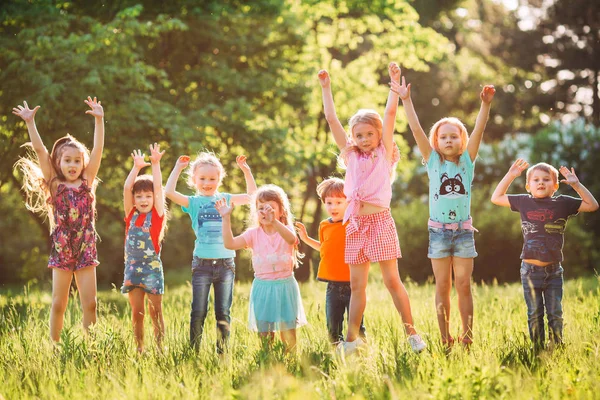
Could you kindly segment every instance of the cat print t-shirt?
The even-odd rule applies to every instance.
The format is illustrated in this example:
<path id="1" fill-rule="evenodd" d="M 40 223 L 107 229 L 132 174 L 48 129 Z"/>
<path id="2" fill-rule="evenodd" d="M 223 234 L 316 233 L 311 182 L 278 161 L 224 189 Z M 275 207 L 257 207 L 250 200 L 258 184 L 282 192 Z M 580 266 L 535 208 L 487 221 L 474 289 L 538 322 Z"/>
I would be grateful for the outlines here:
<path id="1" fill-rule="evenodd" d="M 520 259 L 532 259 L 544 262 L 563 262 L 563 255 L 562 250 L 564 242 L 564 233 L 568 219 L 572 216 L 577 214 L 582 200 L 574 197 L 562 195 L 554 197 L 538 198 L 525 194 L 507 196 L 512 210 L 520 213 L 524 243 Z"/>
<path id="2" fill-rule="evenodd" d="M 430 219 L 437 222 L 444 223 L 453 223 L 470 219 L 471 184 L 473 179 L 474 165 L 467 150 L 460 156 L 458 164 L 450 161 L 444 161 L 436 151 L 432 151 L 426 166 L 429 179 L 429 201 Z"/>
<path id="3" fill-rule="evenodd" d="M 231 194 L 217 192 L 212 196 L 204 196 L 200 195 L 192 196 L 188 196 L 188 207 L 182 207 L 183 211 L 189 214 L 196 237 L 193 255 L 200 258 L 209 258 L 213 259 L 230 258 L 235 257 L 235 251 L 224 248 L 222 233 L 222 218 L 215 207 L 216 201 L 222 198 L 226 199 L 227 204 L 230 204 Z"/>

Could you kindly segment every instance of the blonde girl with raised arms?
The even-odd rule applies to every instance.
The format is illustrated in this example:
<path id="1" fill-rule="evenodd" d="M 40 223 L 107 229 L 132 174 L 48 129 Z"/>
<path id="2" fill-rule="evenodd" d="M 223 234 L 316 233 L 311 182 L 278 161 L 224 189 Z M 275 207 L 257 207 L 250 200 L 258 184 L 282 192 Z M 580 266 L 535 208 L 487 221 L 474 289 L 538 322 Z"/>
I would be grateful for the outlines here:
<path id="1" fill-rule="evenodd" d="M 346 132 L 336 114 L 328 71 L 321 70 L 318 75 L 322 91 L 325 115 L 335 141 L 341 152 L 339 159 L 346 167 L 344 191 L 349 203 L 344 216 L 343 222 L 349 221 L 346 230 L 345 261 L 350 266 L 351 294 L 346 341 L 340 344 L 340 349 L 349 354 L 365 343 L 359 336 L 359 328 L 366 305 L 366 291 L 370 262 L 379 262 L 384 282 L 403 321 L 405 333 L 414 352 L 422 352 L 427 346 L 414 328 L 409 298 L 398 271 L 397 258 L 401 257 L 401 253 L 395 224 L 390 211 L 392 177 L 400 155 L 393 138 L 398 101 L 398 94 L 390 90 L 383 120 L 375 110 L 360 110 L 350 118 L 350 136 Z M 400 82 L 400 69 L 396 63 L 389 63 L 390 80 Z"/>
<path id="2" fill-rule="evenodd" d="M 85 112 L 95 118 L 94 147 L 91 152 L 80 142 L 69 134 L 55 141 L 51 153 L 46 150 L 35 123 L 35 115 L 40 106 L 29 109 L 27 102 L 14 108 L 13 113 L 25 121 L 31 141 L 31 145 L 37 157 L 21 157 L 16 165 L 24 175 L 23 187 L 27 194 L 26 206 L 29 210 L 48 216 L 51 234 L 51 248 L 48 265 L 52 270 L 52 303 L 50 317 L 50 336 L 53 341 L 59 341 L 69 296 L 71 281 L 75 277 L 83 312 L 83 326 L 86 332 L 96 321 L 96 266 L 100 263 L 97 259 L 95 223 L 96 212 L 95 193 L 97 182 L 97 174 L 100 165 L 104 143 L 104 113 L 101 103 L 90 97 L 83 101 L 91 108 Z"/>
<path id="3" fill-rule="evenodd" d="M 469 346 L 473 339 L 473 302 L 471 290 L 471 280 L 474 264 L 474 259 L 477 255 L 474 242 L 474 229 L 470 212 L 471 188 L 474 171 L 474 165 L 489 115 L 491 103 L 495 93 L 494 86 L 485 85 L 480 94 L 482 103 L 473 131 L 469 137 L 465 126 L 459 119 L 451 117 L 442 119 L 435 123 L 427 137 L 419 122 L 410 95 L 410 84 L 407 85 L 403 76 L 402 83 L 393 82 L 391 88 L 399 95 L 402 100 L 411 131 L 426 164 L 429 181 L 429 243 L 428 256 L 431 260 L 436 284 L 435 304 L 438 322 L 443 344 L 450 348 L 454 342 L 449 326 L 450 312 L 450 297 L 453 271 L 462 325 L 462 332 L 458 338 L 463 345 Z"/>
<path id="4" fill-rule="evenodd" d="M 255 278 L 252 284 L 249 305 L 249 328 L 255 331 L 269 343 L 273 341 L 275 332 L 279 331 L 287 350 L 294 351 L 296 344 L 296 329 L 307 323 L 298 285 L 293 270 L 298 265 L 297 238 L 294 227 L 294 219 L 287 196 L 282 189 L 274 185 L 266 185 L 258 188 L 251 206 L 251 227 L 239 236 L 233 237 L 230 218 L 233 206 L 227 205 L 225 199 L 218 200 L 216 207 L 223 218 L 222 233 L 225 247 L 232 250 L 247 248 L 252 249 L 252 263 Z"/>
<path id="5" fill-rule="evenodd" d="M 160 257 L 162 240 L 164 236 L 167 221 L 165 201 L 162 184 L 160 161 L 163 155 L 158 144 L 154 143 L 150 148 L 150 163 L 145 162 L 145 155 L 139 150 L 133 150 L 132 157 L 134 162 L 130 173 L 125 182 L 123 192 L 126 230 L 125 237 L 125 258 L 124 281 L 121 289 L 122 293 L 127 293 L 131 307 L 133 331 L 138 352 L 144 352 L 144 332 L 145 298 L 148 298 L 148 309 L 153 325 L 156 344 L 160 350 L 164 334 L 164 322 L 162 308 L 162 297 L 164 293 L 164 278 L 162 261 Z M 152 174 L 138 176 L 140 171 L 147 166 L 151 166 Z"/>
<path id="6" fill-rule="evenodd" d="M 202 151 L 191 165 L 189 156 L 180 156 L 168 180 L 165 189 L 166 196 L 181 207 L 190 217 L 196 237 L 192 265 L 192 301 L 190 319 L 190 344 L 198 350 L 202 337 L 204 324 L 208 310 L 208 301 L 211 285 L 214 291 L 214 305 L 218 336 L 217 343 L 217 353 L 222 354 L 229 338 L 231 319 L 230 314 L 235 274 L 234 251 L 224 247 L 221 231 L 222 218 L 214 207 L 217 201 L 223 198 L 229 205 L 238 205 L 249 204 L 251 195 L 257 188 L 245 156 L 241 155 L 236 158 L 238 167 L 243 171 L 248 193 L 238 194 L 223 193 L 218 190 L 226 174 L 225 170 L 219 159 L 212 153 Z M 196 191 L 196 195 L 188 196 L 176 191 L 177 179 L 189 163 L 187 185 Z"/>

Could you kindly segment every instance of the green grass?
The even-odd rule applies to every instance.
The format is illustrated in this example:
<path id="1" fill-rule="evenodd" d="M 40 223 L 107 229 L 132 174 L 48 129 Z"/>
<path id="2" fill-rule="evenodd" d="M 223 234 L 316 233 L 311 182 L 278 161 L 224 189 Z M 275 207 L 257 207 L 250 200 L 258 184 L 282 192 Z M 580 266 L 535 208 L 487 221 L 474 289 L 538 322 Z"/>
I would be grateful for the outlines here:
<path id="1" fill-rule="evenodd" d="M 214 350 L 216 335 L 214 316 L 210 310 L 200 353 L 192 352 L 187 343 L 191 292 L 189 283 L 167 287 L 164 303 L 166 326 L 165 350 L 161 353 L 154 350 L 151 326 L 147 317 L 146 328 L 147 353 L 136 354 L 131 328 L 127 298 L 114 289 L 99 292 L 99 321 L 88 338 L 80 327 L 81 317 L 77 297 L 70 299 L 61 344 L 53 345 L 48 338 L 48 320 L 51 298 L 49 291 L 30 287 L 2 291 L 0 297 L 0 396 L 9 399 L 45 398 L 167 399 L 172 398 L 290 398 L 306 400 L 316 398 L 444 398 L 452 399 L 475 398 L 557 398 L 599 398 L 600 391 L 600 280 L 596 278 L 570 280 L 566 284 L 564 300 L 565 347 L 534 354 L 530 349 L 527 336 L 526 309 L 520 285 L 477 285 L 474 289 L 475 313 L 475 342 L 469 353 L 458 346 L 447 356 L 439 343 L 433 303 L 434 286 L 407 284 L 416 326 L 429 343 L 429 350 L 419 356 L 412 353 L 401 331 L 400 320 L 379 275 L 373 272 L 368 290 L 368 303 L 365 316 L 369 345 L 363 354 L 344 360 L 337 358 L 328 343 L 324 313 L 325 283 L 313 282 L 300 285 L 309 325 L 298 330 L 298 353 L 294 356 L 286 355 L 280 344 L 271 351 L 263 350 L 257 335 L 246 328 L 249 283 L 236 284 L 232 311 L 233 327 L 230 352 L 221 359 Z M 459 325 L 455 298 L 452 325 L 454 334 Z"/>

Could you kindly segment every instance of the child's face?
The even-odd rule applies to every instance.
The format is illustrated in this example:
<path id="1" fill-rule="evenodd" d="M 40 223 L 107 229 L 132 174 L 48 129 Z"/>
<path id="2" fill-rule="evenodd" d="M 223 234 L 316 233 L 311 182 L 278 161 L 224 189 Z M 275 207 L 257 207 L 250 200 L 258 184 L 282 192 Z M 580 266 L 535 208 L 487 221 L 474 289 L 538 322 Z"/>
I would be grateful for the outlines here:
<path id="1" fill-rule="evenodd" d="M 361 151 L 367 153 L 371 152 L 376 149 L 380 142 L 381 138 L 379 133 L 374 126 L 366 123 L 359 123 L 354 126 L 352 130 L 353 134 L 353 138 L 356 144 Z"/>
<path id="2" fill-rule="evenodd" d="M 66 181 L 71 182 L 76 181 L 80 176 L 84 167 L 83 163 L 84 159 L 82 152 L 77 149 L 73 147 L 68 146 L 63 150 L 60 161 L 60 168 L 63 175 Z"/>
<path id="3" fill-rule="evenodd" d="M 348 205 L 347 199 L 344 197 L 326 197 L 324 203 L 327 214 L 331 217 L 334 222 L 337 222 L 343 219 L 346 209 Z"/>
<path id="4" fill-rule="evenodd" d="M 154 203 L 154 193 L 151 191 L 140 191 L 133 194 L 133 203 L 135 208 L 141 213 L 147 213 L 151 211 L 153 207 Z"/>
<path id="5" fill-rule="evenodd" d="M 452 124 L 446 123 L 439 127 L 438 131 L 437 140 L 438 147 L 444 158 L 449 159 L 455 159 L 460 155 L 461 147 L 462 143 L 460 135 L 460 129 L 456 126 Z"/>
<path id="6" fill-rule="evenodd" d="M 558 183 L 554 181 L 552 174 L 540 169 L 536 169 L 531 172 L 526 187 L 527 191 L 530 192 L 533 197 L 538 198 L 544 198 L 551 197 L 558 188 Z"/>
<path id="7" fill-rule="evenodd" d="M 267 201 L 265 202 L 257 201 L 257 206 L 258 218 L 259 224 L 264 225 L 270 225 L 275 220 L 281 221 L 282 211 L 278 203 L 274 201 Z M 269 210 L 272 210 L 273 214 L 272 220 L 270 220 L 269 215 L 270 214 Z"/>
<path id="8" fill-rule="evenodd" d="M 215 166 L 208 164 L 202 164 L 195 168 L 194 179 L 194 183 L 201 195 L 206 196 L 213 196 L 218 188 L 220 184 L 220 170 Z"/>

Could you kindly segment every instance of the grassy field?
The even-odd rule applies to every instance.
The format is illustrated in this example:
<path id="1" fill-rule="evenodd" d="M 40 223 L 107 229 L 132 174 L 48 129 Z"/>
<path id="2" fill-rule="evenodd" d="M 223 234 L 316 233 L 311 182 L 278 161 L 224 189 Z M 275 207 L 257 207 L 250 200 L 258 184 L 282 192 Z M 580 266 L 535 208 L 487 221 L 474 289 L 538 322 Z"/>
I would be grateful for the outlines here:
<path id="1" fill-rule="evenodd" d="M 325 284 L 313 281 L 300 286 L 310 325 L 299 330 L 299 347 L 296 356 L 285 355 L 280 344 L 271 351 L 263 350 L 256 335 L 246 328 L 249 283 L 236 284 L 234 295 L 231 349 L 224 357 L 217 356 L 214 349 L 216 336 L 214 314 L 209 314 L 201 351 L 194 353 L 187 344 L 191 292 L 189 283 L 167 287 L 164 303 L 167 334 L 163 353 L 153 350 L 151 324 L 146 322 L 147 353 L 136 355 L 131 329 L 127 299 L 115 289 L 99 292 L 99 321 L 90 337 L 84 336 L 80 327 L 81 315 L 76 297 L 71 299 L 66 317 L 62 341 L 57 347 L 48 340 L 48 318 L 51 298 L 50 291 L 28 287 L 0 292 L 0 398 L 11 399 L 44 398 L 84 398 L 93 399 L 244 398 L 255 399 L 290 398 L 306 400 L 316 398 L 457 398 L 545 398 L 600 398 L 600 280 L 594 277 L 567 281 L 564 299 L 565 347 L 535 355 L 530 351 L 527 336 L 526 309 L 520 285 L 478 285 L 474 288 L 476 341 L 469 353 L 458 346 L 447 356 L 439 343 L 433 303 L 434 286 L 407 284 L 417 329 L 424 335 L 430 347 L 420 355 L 413 354 L 401 331 L 400 319 L 395 312 L 389 295 L 377 273 L 372 273 L 365 316 L 369 345 L 365 353 L 343 360 L 336 357 L 327 339 L 324 311 Z M 456 305 L 452 322 L 454 330 L 459 327 Z"/>

